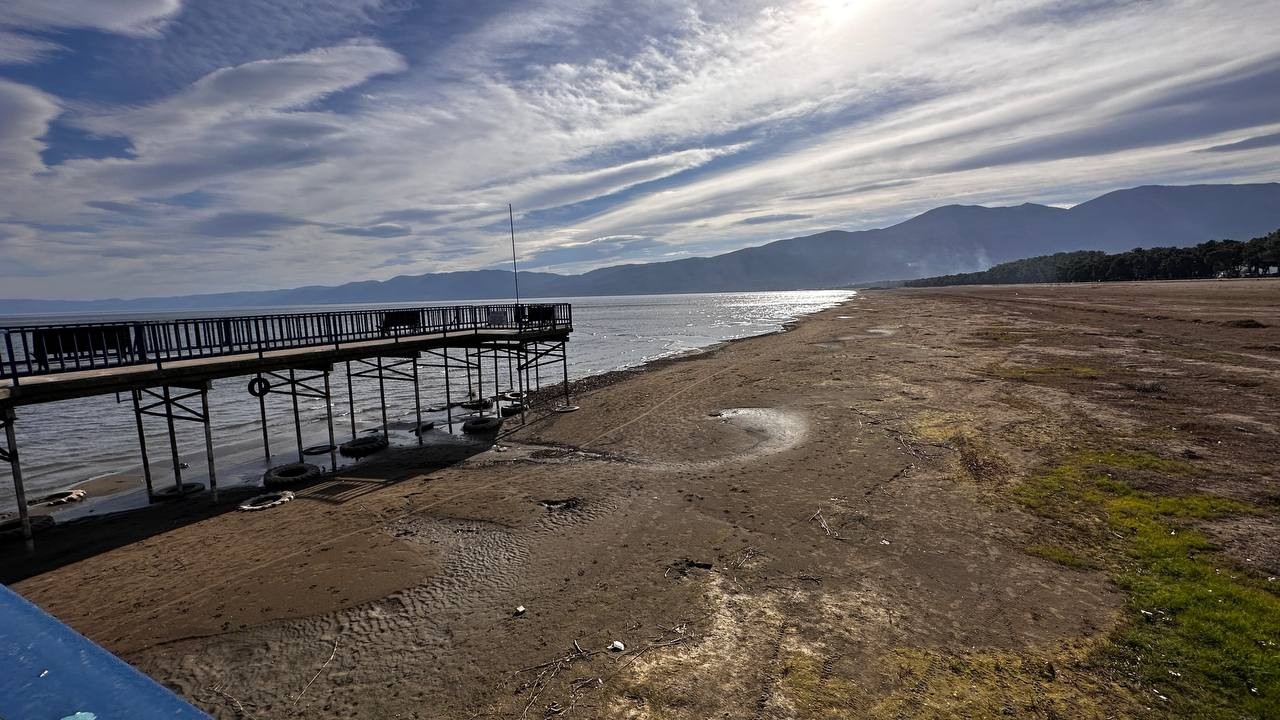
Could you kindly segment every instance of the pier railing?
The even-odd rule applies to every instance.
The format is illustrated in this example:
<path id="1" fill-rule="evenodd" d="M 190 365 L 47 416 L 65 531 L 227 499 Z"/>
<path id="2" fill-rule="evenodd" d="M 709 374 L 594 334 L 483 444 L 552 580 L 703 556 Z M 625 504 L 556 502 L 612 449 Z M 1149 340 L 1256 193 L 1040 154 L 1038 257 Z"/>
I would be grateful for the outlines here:
<path id="1" fill-rule="evenodd" d="M 477 333 L 489 330 L 509 330 L 535 332 L 573 329 L 570 304 L 526 304 L 470 305 L 235 316 L 164 320 L 57 324 L 0 327 L 0 379 L 16 383 L 23 377 L 137 365 L 154 365 L 162 368 L 165 362 L 305 348 L 319 348 L 372 340 L 393 341 L 416 336 Z"/>

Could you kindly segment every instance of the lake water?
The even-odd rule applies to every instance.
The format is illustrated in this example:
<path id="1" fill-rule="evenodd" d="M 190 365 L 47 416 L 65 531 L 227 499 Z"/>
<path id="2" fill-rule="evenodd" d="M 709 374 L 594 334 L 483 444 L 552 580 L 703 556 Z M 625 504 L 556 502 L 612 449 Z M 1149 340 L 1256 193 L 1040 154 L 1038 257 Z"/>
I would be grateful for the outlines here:
<path id="1" fill-rule="evenodd" d="M 736 293 L 542 299 L 536 300 L 573 303 L 574 330 L 568 345 L 570 379 L 636 366 L 663 357 L 694 351 L 726 340 L 771 332 L 797 317 L 829 307 L 853 295 L 846 291 L 798 291 L 794 292 Z M 17 430 L 27 494 L 29 499 L 97 477 L 116 473 L 142 475 L 134 415 L 129 397 L 109 395 L 19 408 Z M 265 467 L 258 404 L 246 391 L 247 377 L 216 380 L 209 395 L 219 487 L 258 481 Z M 268 395 L 268 423 L 275 464 L 296 461 L 296 443 L 290 397 Z M 414 403 L 411 382 L 386 382 L 386 393 L 392 445 L 413 444 Z M 179 455 L 190 467 L 183 471 L 184 480 L 207 481 L 202 424 L 181 421 L 177 425 Z M 173 483 L 167 425 L 162 418 L 146 418 L 146 433 L 155 486 Z M 357 432 L 382 428 L 377 378 L 353 378 Z M 304 445 L 328 444 L 325 407 L 322 400 L 301 399 Z M 345 368 L 339 363 L 332 374 L 335 430 L 339 444 L 351 436 Z M 115 314 L 94 316 L 78 315 L 0 317 L 0 325 L 158 318 L 157 314 Z M 82 503 L 58 512 L 59 518 L 111 511 L 145 502 L 145 492 L 141 489 L 102 502 Z M 444 370 L 422 368 L 419 382 L 423 408 L 444 403 Z M 12 481 L 7 464 L 0 465 L 0 509 L 14 508 Z M 298 312 L 388 306 L 384 304 L 265 309 L 261 311 Z M 450 371 L 454 402 L 466 394 L 465 373 Z M 543 368 L 543 386 L 562 377 L 559 365 Z M 424 413 L 424 419 L 443 423 L 445 413 Z M 173 313 L 162 317 L 216 315 L 216 313 Z M 310 460 L 327 465 L 328 454 Z M 250 314 L 242 308 L 233 314 Z"/>

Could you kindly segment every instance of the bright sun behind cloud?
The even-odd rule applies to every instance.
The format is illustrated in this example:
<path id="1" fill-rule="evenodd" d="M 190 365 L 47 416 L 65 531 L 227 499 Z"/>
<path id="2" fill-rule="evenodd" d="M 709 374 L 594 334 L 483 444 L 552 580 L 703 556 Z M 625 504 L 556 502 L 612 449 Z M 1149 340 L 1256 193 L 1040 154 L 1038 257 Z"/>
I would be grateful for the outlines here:
<path id="1" fill-rule="evenodd" d="M 237 0 L 221 3 L 168 0 L 24 2 L 0 6 L 0 278 L 6 295 L 95 297 L 125 285 L 147 293 L 241 289 L 385 277 L 389 272 L 416 273 L 501 266 L 506 204 L 511 202 L 528 262 L 567 273 L 635 259 L 714 253 L 814 231 L 888 225 L 941 202 L 1070 204 L 1126 184 L 1270 181 L 1280 161 L 1280 111 L 1280 56 L 1273 44 L 1280 6 L 1260 0 L 1164 0 L 1142 3 L 813 0 L 792 3 L 553 0 L 480 6 L 455 0 Z"/>

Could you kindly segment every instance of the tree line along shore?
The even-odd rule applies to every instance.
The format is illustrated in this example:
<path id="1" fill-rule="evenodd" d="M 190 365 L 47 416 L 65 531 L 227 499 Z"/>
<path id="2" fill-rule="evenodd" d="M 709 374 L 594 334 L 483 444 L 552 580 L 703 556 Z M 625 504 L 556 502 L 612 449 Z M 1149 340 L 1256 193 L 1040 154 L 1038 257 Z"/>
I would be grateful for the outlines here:
<path id="1" fill-rule="evenodd" d="M 1100 251 L 1083 251 L 1065 252 L 1002 263 L 984 271 L 946 275 L 906 281 L 905 287 L 932 287 L 962 285 L 1198 279 L 1226 277 L 1263 277 L 1280 275 L 1280 229 L 1247 241 L 1213 240 L 1190 247 L 1173 247 L 1139 248 L 1123 253 L 1108 253 Z"/>

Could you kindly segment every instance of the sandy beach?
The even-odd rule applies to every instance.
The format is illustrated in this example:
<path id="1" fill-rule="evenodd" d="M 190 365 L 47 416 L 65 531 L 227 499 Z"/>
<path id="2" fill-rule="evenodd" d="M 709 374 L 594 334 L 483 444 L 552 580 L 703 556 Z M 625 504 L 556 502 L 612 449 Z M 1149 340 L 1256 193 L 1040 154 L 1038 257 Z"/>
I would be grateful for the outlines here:
<path id="1" fill-rule="evenodd" d="M 578 383 L 574 414 L 541 413 L 491 447 L 462 444 L 387 452 L 299 491 L 296 500 L 266 512 L 236 513 L 234 492 L 215 507 L 205 498 L 46 531 L 33 558 L 11 543 L 0 550 L 1 581 L 219 718 L 657 718 L 1142 717 L 1181 692 L 1173 679 L 1156 686 L 1145 669 L 1109 660 L 1140 616 L 1126 563 L 1125 529 L 1063 494 L 1044 491 L 1045 479 L 1073 472 L 1106 473 L 1141 498 L 1210 495 L 1249 510 L 1158 520 L 1207 537 L 1206 557 L 1263 588 L 1280 572 L 1280 281 L 1198 282 L 869 291 L 778 333 L 727 343 L 716 350 Z"/>

